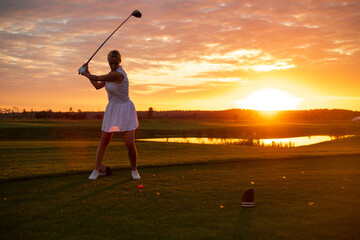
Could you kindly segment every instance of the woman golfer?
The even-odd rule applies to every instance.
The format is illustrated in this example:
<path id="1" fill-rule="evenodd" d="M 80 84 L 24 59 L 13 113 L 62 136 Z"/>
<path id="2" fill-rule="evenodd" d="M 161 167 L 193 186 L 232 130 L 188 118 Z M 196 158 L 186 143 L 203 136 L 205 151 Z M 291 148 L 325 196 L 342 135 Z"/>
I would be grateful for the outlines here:
<path id="1" fill-rule="evenodd" d="M 137 152 L 135 144 L 135 130 L 138 126 L 138 120 L 134 104 L 129 97 L 129 84 L 127 75 L 120 64 L 121 62 L 121 55 L 116 49 L 108 53 L 108 61 L 111 71 L 105 75 L 97 76 L 90 73 L 87 65 L 84 65 L 85 71 L 81 74 L 88 78 L 94 87 L 97 89 L 105 88 L 107 92 L 109 102 L 106 108 L 102 125 L 102 135 L 96 153 L 95 168 L 89 177 L 89 179 L 94 180 L 101 176 L 111 175 L 111 168 L 103 166 L 102 161 L 113 134 L 113 132 L 124 132 L 124 138 L 126 147 L 132 170 L 132 179 L 140 179 L 140 176 L 137 170 Z"/>

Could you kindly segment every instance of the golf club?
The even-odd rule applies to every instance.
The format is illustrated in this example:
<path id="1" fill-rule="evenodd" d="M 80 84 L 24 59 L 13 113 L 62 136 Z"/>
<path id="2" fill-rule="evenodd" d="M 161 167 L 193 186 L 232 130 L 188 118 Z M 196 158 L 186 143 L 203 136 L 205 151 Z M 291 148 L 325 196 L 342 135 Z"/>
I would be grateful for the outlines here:
<path id="1" fill-rule="evenodd" d="M 101 48 L 108 40 L 122 25 L 132 16 L 136 17 L 137 18 L 141 18 L 142 16 L 141 12 L 137 10 L 134 10 L 131 15 L 124 20 L 112 33 L 101 45 L 90 58 L 84 65 L 84 66 L 80 67 L 78 71 L 79 74 L 82 74 L 85 70 L 85 65 L 89 65 L 88 64 L 96 54 Z"/>

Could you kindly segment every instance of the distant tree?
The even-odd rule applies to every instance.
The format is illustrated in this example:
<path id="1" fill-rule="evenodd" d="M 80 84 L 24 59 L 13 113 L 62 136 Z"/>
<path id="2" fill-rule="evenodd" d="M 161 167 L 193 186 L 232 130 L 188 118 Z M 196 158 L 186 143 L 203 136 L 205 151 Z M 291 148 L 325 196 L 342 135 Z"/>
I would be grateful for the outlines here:
<path id="1" fill-rule="evenodd" d="M 48 116 L 47 112 L 43 111 L 39 112 L 36 112 L 35 117 L 38 119 L 44 119 L 48 118 Z"/>
<path id="2" fill-rule="evenodd" d="M 53 114 L 53 119 L 61 119 L 62 118 L 62 114 L 60 110 L 59 112 Z"/>
<path id="3" fill-rule="evenodd" d="M 78 119 L 83 120 L 87 119 L 87 114 L 86 113 L 82 113 L 81 109 L 78 109 L 78 113 L 77 116 L 78 114 Z"/>
<path id="4" fill-rule="evenodd" d="M 153 109 L 151 106 L 148 111 L 148 115 L 150 119 L 151 118 L 153 117 Z"/>
<path id="5" fill-rule="evenodd" d="M 28 116 L 27 115 L 26 109 L 23 109 L 22 115 L 24 118 Z"/>

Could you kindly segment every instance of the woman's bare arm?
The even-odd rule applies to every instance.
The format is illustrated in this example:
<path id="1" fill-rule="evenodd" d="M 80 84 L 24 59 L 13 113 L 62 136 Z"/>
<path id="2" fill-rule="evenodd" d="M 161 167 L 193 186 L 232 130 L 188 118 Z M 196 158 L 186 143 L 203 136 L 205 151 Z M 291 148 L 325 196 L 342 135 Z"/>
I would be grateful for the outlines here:
<path id="1" fill-rule="evenodd" d="M 114 82 L 119 83 L 123 81 L 124 77 L 122 73 L 116 71 L 108 73 L 109 74 L 103 75 L 99 75 L 101 76 L 94 75 L 89 72 L 87 64 L 86 66 L 84 65 L 85 69 L 86 68 L 85 72 L 82 73 L 82 75 L 88 78 L 92 84 L 96 89 L 100 89 L 104 87 L 106 81 L 110 82 Z"/>
<path id="2" fill-rule="evenodd" d="M 104 87 L 105 87 L 105 82 L 104 81 L 102 82 L 94 81 L 90 80 L 90 81 L 94 87 L 98 90 Z"/>
<path id="3" fill-rule="evenodd" d="M 111 82 L 115 82 L 119 83 L 123 81 L 124 77 L 122 73 L 115 71 L 116 72 L 111 72 L 105 75 L 99 75 L 101 76 L 93 75 L 89 72 L 85 72 L 81 75 L 83 75 L 88 78 L 92 81 L 96 81 L 107 82 L 105 81 Z"/>

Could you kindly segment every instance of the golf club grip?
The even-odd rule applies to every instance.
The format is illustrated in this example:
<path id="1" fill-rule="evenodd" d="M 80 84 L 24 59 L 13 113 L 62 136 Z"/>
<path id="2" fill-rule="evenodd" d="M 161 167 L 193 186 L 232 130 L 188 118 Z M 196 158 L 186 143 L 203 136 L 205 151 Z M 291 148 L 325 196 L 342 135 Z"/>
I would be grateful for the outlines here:
<path id="1" fill-rule="evenodd" d="M 120 24 L 113 32 L 101 45 L 90 58 L 86 63 L 86 65 L 89 63 L 96 54 L 101 48 L 108 40 L 124 23 L 133 15 L 130 15 L 127 19 L 123 21 L 124 22 Z"/>

